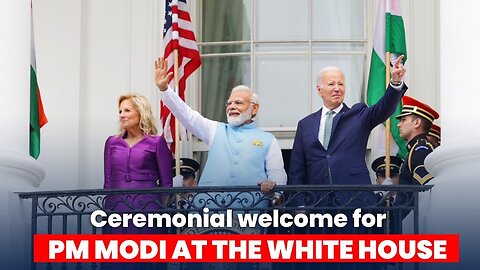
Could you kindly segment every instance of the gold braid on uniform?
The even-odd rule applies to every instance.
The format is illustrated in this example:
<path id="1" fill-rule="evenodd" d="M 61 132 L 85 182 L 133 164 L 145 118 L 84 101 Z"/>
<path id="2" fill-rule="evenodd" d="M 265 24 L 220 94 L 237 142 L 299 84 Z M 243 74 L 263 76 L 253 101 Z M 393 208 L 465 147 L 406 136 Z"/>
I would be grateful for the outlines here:
<path id="1" fill-rule="evenodd" d="M 429 180 L 433 178 L 433 176 L 429 173 L 423 177 L 422 177 L 415 172 L 418 168 L 426 167 L 423 165 L 421 165 L 416 168 L 415 169 L 414 174 L 413 172 L 413 177 L 422 185 L 423 185 Z"/>
<path id="2" fill-rule="evenodd" d="M 416 180 L 422 185 L 434 177 L 426 170 L 429 173 L 423 177 L 422 177 L 416 173 L 416 170 L 419 168 L 426 167 L 423 165 L 417 166 L 413 171 L 411 163 L 413 152 L 414 152 L 417 145 L 418 145 L 419 141 L 417 139 L 417 141 L 411 148 L 411 150 L 408 155 L 408 168 L 409 170 L 412 174 L 414 179 Z M 424 142 L 432 149 L 434 149 L 433 145 L 430 142 L 426 141 Z"/>

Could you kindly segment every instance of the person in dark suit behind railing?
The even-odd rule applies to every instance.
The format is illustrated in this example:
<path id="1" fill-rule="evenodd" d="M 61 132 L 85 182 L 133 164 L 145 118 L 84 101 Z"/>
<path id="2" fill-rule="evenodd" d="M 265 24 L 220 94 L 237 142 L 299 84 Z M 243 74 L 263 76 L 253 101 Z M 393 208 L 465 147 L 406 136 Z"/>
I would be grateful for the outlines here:
<path id="1" fill-rule="evenodd" d="M 337 184 L 371 184 L 369 173 L 365 162 L 366 146 L 371 130 L 391 116 L 395 110 L 407 88 L 403 81 L 405 70 L 402 63 L 403 56 L 399 56 L 392 68 L 392 78 L 390 84 L 383 97 L 374 105 L 370 107 L 363 103 L 358 103 L 350 108 L 344 103 L 346 89 L 344 72 L 336 67 L 328 67 L 321 70 L 317 77 L 317 91 L 323 102 L 323 107 L 318 111 L 300 120 L 298 124 L 292 152 L 289 174 L 289 184 L 297 185 L 302 184 L 316 184 L 320 185 Z"/>
<path id="2" fill-rule="evenodd" d="M 317 91 L 323 102 L 322 108 L 299 121 L 297 128 L 291 155 L 288 184 L 293 185 L 371 185 L 371 180 L 365 160 L 367 143 L 371 130 L 391 116 L 399 103 L 407 88 L 403 81 L 405 69 L 402 63 L 403 55 L 393 63 L 391 81 L 383 97 L 374 105 L 369 107 L 364 103 L 357 103 L 350 108 L 344 102 L 346 92 L 345 75 L 339 67 L 325 67 L 317 74 Z M 340 212 L 346 215 L 351 221 L 352 207 L 376 206 L 376 198 L 373 192 L 360 192 L 350 191 L 312 192 L 297 194 L 292 197 L 292 205 L 300 207 L 305 206 L 305 211 L 326 212 L 334 215 Z M 366 233 L 367 229 L 363 227 L 355 228 L 352 222 L 348 222 L 344 228 L 314 228 L 306 233 L 342 233 L 346 234 L 357 233 Z M 351 269 L 355 267 L 350 264 L 332 265 L 332 269 Z M 368 265 L 362 265 L 361 269 L 365 269 Z"/>

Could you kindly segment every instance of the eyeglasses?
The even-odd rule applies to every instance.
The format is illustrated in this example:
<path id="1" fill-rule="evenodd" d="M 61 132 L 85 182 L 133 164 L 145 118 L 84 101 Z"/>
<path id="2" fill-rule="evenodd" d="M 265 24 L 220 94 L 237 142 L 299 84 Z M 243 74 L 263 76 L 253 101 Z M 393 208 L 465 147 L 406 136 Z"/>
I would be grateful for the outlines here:
<path id="1" fill-rule="evenodd" d="M 232 100 L 228 100 L 225 102 L 225 106 L 228 107 L 232 105 L 235 105 L 237 107 L 243 106 L 246 102 L 242 100 L 238 100 L 230 101 Z M 254 105 L 257 103 L 251 101 L 247 103 L 255 104 Z"/>

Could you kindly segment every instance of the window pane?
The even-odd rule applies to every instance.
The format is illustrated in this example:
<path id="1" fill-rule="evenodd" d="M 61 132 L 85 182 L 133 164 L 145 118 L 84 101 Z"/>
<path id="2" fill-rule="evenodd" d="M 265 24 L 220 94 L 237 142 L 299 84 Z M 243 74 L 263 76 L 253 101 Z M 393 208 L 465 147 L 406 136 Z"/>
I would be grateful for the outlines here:
<path id="1" fill-rule="evenodd" d="M 244 56 L 222 56 L 218 57 L 204 57 L 202 60 L 202 80 L 201 84 L 202 110 L 202 115 L 210 119 L 226 122 L 225 107 L 225 101 L 227 100 L 231 90 L 234 86 L 242 84 L 250 85 L 250 57 Z"/>
<path id="2" fill-rule="evenodd" d="M 202 55 L 209 54 L 223 53 L 227 53 L 250 52 L 251 45 L 249 44 L 236 44 L 234 45 L 204 45 L 200 46 L 200 50 Z"/>
<path id="3" fill-rule="evenodd" d="M 299 42 L 297 43 L 275 43 L 259 44 L 255 45 L 255 51 L 258 52 L 272 52 L 276 53 L 281 52 L 302 52 L 306 55 L 309 51 L 309 48 L 308 43 L 304 42 Z"/>
<path id="4" fill-rule="evenodd" d="M 366 44 L 365 23 L 365 0 L 300 0 L 296 1 L 284 0 L 202 0 L 202 39 L 201 52 L 203 56 L 201 83 L 202 113 L 206 117 L 220 121 L 226 121 L 224 103 L 233 87 L 240 84 L 250 85 L 254 82 L 253 89 L 259 94 L 261 108 L 256 120 L 260 127 L 295 127 L 299 119 L 322 107 L 322 101 L 316 90 L 316 73 L 325 66 L 338 66 L 345 72 L 347 92 L 345 101 L 348 107 L 363 100 Z M 247 41 L 233 44 L 214 45 L 204 43 L 222 41 Z M 249 78 L 252 74 L 251 66 L 251 57 L 255 57 L 253 78 Z M 217 56 L 217 54 L 238 54 L 234 56 Z M 253 38 L 253 52 L 249 41 Z M 359 40 L 359 42 L 348 42 L 352 40 Z M 332 42 L 328 40 L 340 40 Z"/>
<path id="5" fill-rule="evenodd" d="M 350 107 L 354 104 L 363 101 L 364 91 L 364 75 L 365 55 L 316 55 L 312 57 L 313 65 L 313 71 L 312 76 L 313 80 L 312 95 L 312 111 L 317 111 L 323 104 L 321 97 L 319 97 L 316 88 L 316 78 L 319 71 L 323 68 L 329 66 L 336 66 L 343 70 L 345 77 L 345 84 L 346 88 L 345 103 Z"/>
<path id="6" fill-rule="evenodd" d="M 314 53 L 323 52 L 321 53 L 328 52 L 353 52 L 360 53 L 364 54 L 366 45 L 365 43 L 314 43 L 312 47 L 312 52 Z"/>
<path id="7" fill-rule="evenodd" d="M 258 0 L 254 2 L 255 6 L 255 20 L 256 40 L 304 40 L 308 39 L 308 0 Z"/>
<path id="8" fill-rule="evenodd" d="M 232 1 L 218 0 L 203 0 L 202 17 L 202 42 L 230 41 L 249 40 L 251 39 L 250 31 L 251 27 L 251 0 L 236 0 Z"/>
<path id="9" fill-rule="evenodd" d="M 342 40 L 361 39 L 365 39 L 365 17 L 364 12 L 365 0 L 337 0 L 333 1 L 329 0 L 316 0 L 312 2 L 313 15 L 312 18 L 313 23 L 312 28 L 313 40 L 325 40 L 338 39 Z"/>
<path id="10" fill-rule="evenodd" d="M 292 56 L 287 55 L 283 56 L 258 56 L 256 59 L 256 85 L 254 89 L 259 95 L 260 103 L 261 106 L 257 120 L 258 125 L 262 127 L 296 127 L 298 120 L 309 113 L 309 102 L 310 94 L 308 90 L 310 81 L 308 69 L 309 61 L 307 56 Z"/>

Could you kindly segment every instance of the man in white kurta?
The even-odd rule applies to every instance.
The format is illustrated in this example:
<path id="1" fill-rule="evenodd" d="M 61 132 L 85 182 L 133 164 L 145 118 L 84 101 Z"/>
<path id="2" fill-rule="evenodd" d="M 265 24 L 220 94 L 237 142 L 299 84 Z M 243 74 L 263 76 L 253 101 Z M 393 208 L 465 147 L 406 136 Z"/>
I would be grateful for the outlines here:
<path id="1" fill-rule="evenodd" d="M 276 184 L 285 185 L 287 180 L 280 148 L 278 142 L 274 136 L 257 128 L 253 120 L 259 109 L 258 98 L 248 86 L 238 86 L 233 89 L 227 104 L 226 113 L 229 124 L 214 121 L 206 118 L 196 111 L 192 110 L 167 84 L 172 75 L 166 73 L 165 63 L 162 59 L 158 59 L 155 64 L 155 81 L 161 92 L 161 97 L 163 102 L 186 129 L 206 143 L 209 148 L 209 156 L 198 186 L 211 186 L 260 185 L 262 193 L 269 192 Z"/>

